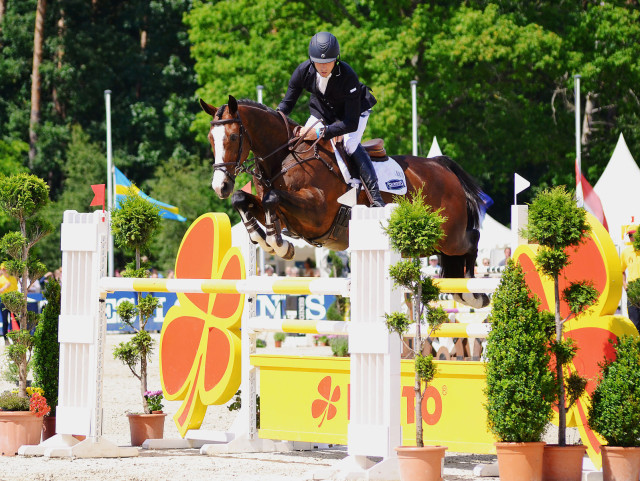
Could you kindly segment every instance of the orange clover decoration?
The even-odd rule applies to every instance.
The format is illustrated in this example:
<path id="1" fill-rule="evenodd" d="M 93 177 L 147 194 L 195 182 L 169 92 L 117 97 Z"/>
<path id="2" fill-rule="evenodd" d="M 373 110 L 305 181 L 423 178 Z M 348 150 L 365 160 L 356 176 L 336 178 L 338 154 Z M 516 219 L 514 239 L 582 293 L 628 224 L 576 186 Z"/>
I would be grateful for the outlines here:
<path id="1" fill-rule="evenodd" d="M 318 427 L 321 427 L 325 420 L 331 420 L 337 415 L 337 408 L 332 404 L 338 402 L 340 398 L 340 387 L 336 386 L 333 390 L 331 389 L 332 381 L 331 376 L 327 376 L 322 379 L 318 385 L 318 392 L 322 397 L 322 399 L 317 399 L 312 402 L 312 415 L 314 419 L 323 416 Z"/>
<path id="2" fill-rule="evenodd" d="M 240 330 L 244 294 L 177 293 L 178 303 L 168 311 L 163 324 L 160 341 L 160 375 L 164 395 L 167 400 L 184 400 L 174 418 L 179 432 L 183 438 L 189 429 L 199 429 L 206 412 L 207 405 L 223 404 L 230 400 L 239 387 L 241 379 L 240 361 L 241 357 Z M 207 213 L 198 218 L 185 233 L 178 252 L 175 268 L 175 277 L 181 279 L 245 279 L 244 262 L 239 248 L 231 246 L 231 229 L 228 216 L 218 213 Z"/>
<path id="3" fill-rule="evenodd" d="M 560 292 L 572 282 L 591 279 L 595 288 L 601 293 L 596 303 L 590 309 L 566 322 L 564 329 L 564 338 L 572 338 L 578 347 L 577 354 L 569 365 L 568 373 L 576 371 L 588 380 L 586 392 L 567 412 L 567 425 L 578 428 L 581 438 L 594 465 L 599 468 L 601 464 L 600 450 L 604 440 L 589 428 L 587 420 L 588 407 L 600 373 L 599 365 L 605 358 L 612 359 L 615 355 L 614 347 L 608 342 L 624 334 L 639 334 L 632 323 L 625 317 L 614 315 L 622 294 L 622 275 L 620 259 L 609 234 L 593 215 L 587 214 L 592 230 L 585 242 L 577 247 L 566 249 L 570 262 L 560 279 Z M 554 312 L 555 306 L 553 280 L 538 273 L 533 260 L 539 248 L 538 244 L 520 245 L 514 255 L 514 259 L 523 267 L 527 284 L 533 293 L 537 295 L 541 302 L 540 308 Z M 563 301 L 560 307 L 562 319 L 569 314 L 569 306 Z"/>

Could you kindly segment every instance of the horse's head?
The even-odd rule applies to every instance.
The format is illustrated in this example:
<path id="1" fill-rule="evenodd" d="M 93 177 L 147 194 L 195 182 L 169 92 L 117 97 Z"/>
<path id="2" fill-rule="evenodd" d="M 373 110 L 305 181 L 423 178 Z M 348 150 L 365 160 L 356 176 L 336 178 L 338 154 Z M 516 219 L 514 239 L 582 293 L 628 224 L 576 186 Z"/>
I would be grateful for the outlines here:
<path id="1" fill-rule="evenodd" d="M 237 169 L 247 158 L 251 149 L 250 141 L 239 114 L 237 100 L 230 95 L 228 104 L 217 108 L 200 99 L 200 104 L 203 110 L 213 117 L 208 135 L 214 156 L 214 171 L 212 181 L 212 187 L 219 197 L 223 199 L 228 197 L 233 191 Z"/>

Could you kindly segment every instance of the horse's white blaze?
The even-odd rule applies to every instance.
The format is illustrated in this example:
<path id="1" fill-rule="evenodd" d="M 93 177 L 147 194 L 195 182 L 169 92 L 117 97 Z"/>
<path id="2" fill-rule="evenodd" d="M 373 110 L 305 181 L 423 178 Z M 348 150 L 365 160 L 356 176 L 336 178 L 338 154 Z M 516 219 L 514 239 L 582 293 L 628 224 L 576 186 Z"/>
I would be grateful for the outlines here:
<path id="1" fill-rule="evenodd" d="M 216 165 L 222 164 L 224 160 L 224 146 L 223 142 L 225 130 L 223 125 L 218 125 L 211 128 L 211 133 L 214 140 L 215 160 Z M 226 177 L 225 173 L 223 169 L 215 169 L 212 181 L 212 187 L 219 195 Z"/>

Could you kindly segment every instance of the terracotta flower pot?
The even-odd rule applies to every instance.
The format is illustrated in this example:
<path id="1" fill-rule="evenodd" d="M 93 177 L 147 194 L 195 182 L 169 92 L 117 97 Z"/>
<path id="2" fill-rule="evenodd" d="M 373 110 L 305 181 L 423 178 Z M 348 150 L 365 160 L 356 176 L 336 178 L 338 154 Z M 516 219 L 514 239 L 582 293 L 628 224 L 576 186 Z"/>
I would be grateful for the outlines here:
<path id="1" fill-rule="evenodd" d="M 547 444 L 544 448 L 543 463 L 543 481 L 582 481 L 582 468 L 583 460 L 586 450 L 585 445 L 571 445 L 563 446 Z"/>
<path id="2" fill-rule="evenodd" d="M 442 481 L 442 472 L 443 460 L 447 447 L 443 446 L 427 446 L 423 447 L 403 446 L 394 448 L 398 454 L 398 459 L 401 481 Z"/>
<path id="3" fill-rule="evenodd" d="M 630 447 L 602 446 L 603 481 L 620 481 L 637 480 L 640 476 L 640 447 Z"/>
<path id="4" fill-rule="evenodd" d="M 0 454 L 4 456 L 15 456 L 22 445 L 36 445 L 40 443 L 43 423 L 43 418 L 37 416 L 29 411 L 0 411 Z"/>
<path id="5" fill-rule="evenodd" d="M 495 444 L 498 460 L 499 473 L 501 481 L 542 481 L 542 469 L 543 453 L 545 442 L 516 443 L 500 442 Z"/>
<path id="6" fill-rule="evenodd" d="M 157 414 L 128 414 L 130 426 L 131 444 L 133 446 L 141 446 L 146 439 L 162 439 L 164 432 L 164 423 L 166 415 L 165 413 Z"/>
<path id="7" fill-rule="evenodd" d="M 44 416 L 43 419 L 42 438 L 42 442 L 52 437 L 56 434 L 56 416 Z"/>

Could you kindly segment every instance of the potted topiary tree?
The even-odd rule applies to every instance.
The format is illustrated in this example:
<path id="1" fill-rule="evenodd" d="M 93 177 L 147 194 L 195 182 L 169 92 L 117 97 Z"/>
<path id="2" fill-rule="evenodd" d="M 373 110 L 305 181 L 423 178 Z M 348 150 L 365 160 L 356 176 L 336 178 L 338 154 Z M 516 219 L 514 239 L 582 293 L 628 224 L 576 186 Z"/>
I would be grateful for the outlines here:
<path id="1" fill-rule="evenodd" d="M 408 331 L 411 325 L 415 325 L 415 338 L 411 349 L 414 358 L 415 378 L 415 398 L 416 446 L 397 446 L 401 480 L 441 480 L 442 460 L 447 448 L 443 446 L 424 446 L 423 436 L 422 405 L 423 396 L 428 384 L 435 377 L 436 369 L 432 354 L 424 355 L 425 339 L 446 320 L 447 316 L 443 309 L 430 306 L 430 303 L 438 299 L 439 291 L 432 278 L 422 274 L 421 258 L 432 254 L 443 235 L 441 226 L 445 219 L 424 202 L 420 191 L 409 197 L 397 198 L 398 207 L 392 213 L 385 231 L 389 235 L 392 247 L 401 253 L 405 259 L 390 267 L 390 275 L 395 284 L 410 291 L 412 299 L 412 319 L 406 313 L 396 312 L 386 315 L 386 323 L 390 332 L 396 332 L 402 338 Z M 425 336 L 422 329 L 425 322 L 429 328 Z"/>
<path id="2" fill-rule="evenodd" d="M 562 185 L 542 192 L 535 197 L 529 208 L 529 220 L 523 234 L 531 241 L 540 245 L 534 261 L 538 270 L 544 275 L 552 279 L 554 284 L 555 322 L 555 337 L 549 344 L 555 366 L 556 399 L 555 404 L 558 414 L 558 445 L 546 445 L 544 451 L 544 480 L 549 481 L 580 481 L 582 476 L 582 460 L 587 447 L 583 445 L 566 445 L 566 413 L 573 403 L 583 395 L 587 381 L 574 370 L 569 375 L 565 376 L 568 365 L 575 356 L 577 349 L 572 339 L 563 339 L 564 324 L 571 318 L 578 315 L 593 304 L 599 295 L 591 282 L 587 280 L 572 283 L 562 291 L 562 298 L 569 306 L 569 314 L 563 317 L 561 313 L 560 277 L 569 263 L 568 248 L 577 246 L 585 239 L 591 229 L 587 221 L 586 211 L 578 206 Z"/>
<path id="3" fill-rule="evenodd" d="M 44 418 L 43 441 L 55 434 L 55 410 L 57 405 L 59 376 L 59 355 L 60 351 L 58 339 L 58 323 L 60 312 L 60 298 L 61 290 L 59 282 L 52 277 L 45 284 L 43 293 L 47 303 L 42 312 L 34 336 L 33 366 L 34 382 L 36 386 L 41 388 L 45 397 L 51 407 L 50 413 Z"/>
<path id="4" fill-rule="evenodd" d="M 165 414 L 151 414 L 146 395 L 148 391 L 147 382 L 148 363 L 153 352 L 154 341 L 145 328 L 148 321 L 159 304 L 158 298 L 138 292 L 137 305 L 125 300 L 116 308 L 121 320 L 135 332 L 128 342 L 122 342 L 114 348 L 114 358 L 123 362 L 140 382 L 140 391 L 143 414 L 129 414 L 131 433 L 131 442 L 133 446 L 140 445 L 147 439 L 162 438 Z M 123 270 L 122 277 L 149 277 L 148 266 L 141 265 L 141 251 L 148 248 L 160 225 L 159 208 L 138 195 L 130 188 L 119 209 L 112 211 L 112 229 L 115 244 L 135 253 L 135 259 Z M 138 324 L 134 323 L 138 317 Z"/>
<path id="5" fill-rule="evenodd" d="M 4 263 L 8 273 L 19 279 L 20 290 L 2 294 L 2 302 L 17 319 L 20 329 L 9 333 L 12 343 L 8 348 L 8 358 L 18 366 L 18 395 L 26 399 L 28 364 L 32 348 L 33 337 L 31 333 L 37 323 L 37 314 L 27 310 L 27 295 L 29 287 L 46 272 L 46 266 L 32 254 L 32 247 L 53 229 L 39 214 L 48 203 L 49 188 L 45 182 L 34 175 L 23 173 L 6 177 L 0 177 L 0 207 L 18 222 L 19 231 L 10 232 L 4 235 L 0 241 L 0 251 L 10 259 Z"/>
<path id="6" fill-rule="evenodd" d="M 617 340 L 614 360 L 604 360 L 598 385 L 593 393 L 588 415 L 589 426 L 606 440 L 607 445 L 602 447 L 603 481 L 628 480 L 637 480 L 640 475 L 640 338 L 626 335 Z"/>
<path id="7" fill-rule="evenodd" d="M 494 295 L 491 315 L 492 329 L 487 339 L 486 390 L 486 407 L 488 427 L 498 440 L 496 447 L 501 481 L 542 480 L 543 443 L 541 438 L 552 415 L 552 403 L 555 393 L 554 377 L 549 368 L 550 357 L 548 346 L 553 328 L 553 320 L 549 312 L 538 312 L 539 300 L 533 297 L 525 282 L 524 274 L 521 267 L 510 260 Z"/>
<path id="8" fill-rule="evenodd" d="M 8 337 L 12 343 L 5 349 L 12 371 L 17 371 L 18 385 L 17 396 L 27 403 L 27 410 L 17 415 L 10 421 L 3 419 L 10 413 L 5 414 L 0 424 L 2 431 L 0 438 L 5 439 L 14 435 L 19 436 L 15 445 L 34 444 L 33 439 L 28 433 L 35 430 L 39 441 L 42 428 L 42 416 L 34 416 L 33 411 L 29 412 L 29 394 L 27 390 L 27 377 L 33 345 L 33 333 L 38 321 L 36 313 L 27 310 L 27 294 L 31 285 L 47 271 L 45 265 L 33 255 L 32 247 L 51 231 L 51 225 L 38 215 L 48 202 L 49 188 L 43 180 L 30 174 L 23 173 L 10 176 L 0 176 L 0 208 L 17 221 L 18 230 L 6 233 L 0 240 L 0 250 L 5 258 L 9 258 L 3 263 L 7 272 L 18 279 L 20 289 L 2 295 L 2 303 L 16 317 L 20 329 L 9 332 Z M 13 448 L 9 448 L 7 455 L 14 455 Z M 21 425 L 12 430 L 15 425 Z"/>

